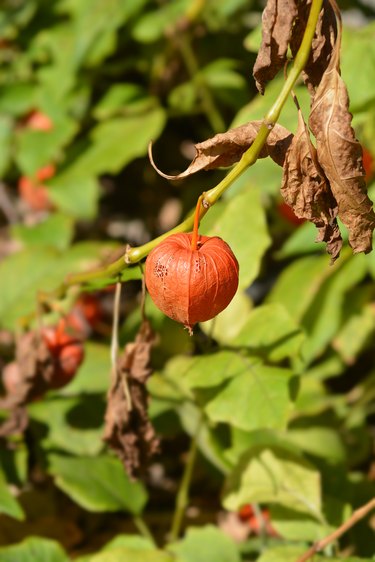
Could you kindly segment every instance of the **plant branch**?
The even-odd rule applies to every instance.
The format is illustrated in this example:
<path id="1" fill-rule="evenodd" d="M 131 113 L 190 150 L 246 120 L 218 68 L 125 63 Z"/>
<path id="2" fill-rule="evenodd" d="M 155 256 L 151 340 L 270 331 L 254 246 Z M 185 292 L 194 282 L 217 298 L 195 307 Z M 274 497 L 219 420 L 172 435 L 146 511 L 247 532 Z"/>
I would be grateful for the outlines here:
<path id="1" fill-rule="evenodd" d="M 205 215 L 209 207 L 215 204 L 223 194 L 249 167 L 255 163 L 261 150 L 265 143 L 269 134 L 279 118 L 280 114 L 293 87 L 308 59 L 315 30 L 323 0 L 313 0 L 308 20 L 302 42 L 288 76 L 278 97 L 265 116 L 256 138 L 252 145 L 243 155 L 240 161 L 233 167 L 222 181 L 215 187 L 203 194 L 203 204 L 200 210 L 199 220 Z M 150 251 L 171 234 L 186 232 L 193 229 L 195 210 L 180 224 L 168 232 L 139 247 L 127 248 L 125 255 L 111 264 L 92 271 L 70 275 L 66 278 L 60 290 L 63 294 L 71 285 L 88 283 L 94 280 L 114 277 L 118 275 L 127 267 L 140 261 L 146 257 Z"/>
<path id="2" fill-rule="evenodd" d="M 323 550 L 325 548 L 331 543 L 335 541 L 351 528 L 359 521 L 365 517 L 372 509 L 375 509 L 375 498 L 374 498 L 363 506 L 355 511 L 353 513 L 349 519 L 345 522 L 338 528 L 330 534 L 324 538 L 318 541 L 307 551 L 303 555 L 298 558 L 296 562 L 306 562 L 313 556 L 318 552 Z"/>
<path id="3" fill-rule="evenodd" d="M 183 520 L 189 499 L 189 490 L 191 482 L 198 449 L 198 436 L 200 428 L 200 423 L 198 423 L 197 429 L 191 441 L 190 449 L 188 455 L 188 459 L 184 471 L 179 490 L 178 491 L 176 499 L 176 505 L 169 537 L 169 543 L 177 540 L 181 530 Z"/>

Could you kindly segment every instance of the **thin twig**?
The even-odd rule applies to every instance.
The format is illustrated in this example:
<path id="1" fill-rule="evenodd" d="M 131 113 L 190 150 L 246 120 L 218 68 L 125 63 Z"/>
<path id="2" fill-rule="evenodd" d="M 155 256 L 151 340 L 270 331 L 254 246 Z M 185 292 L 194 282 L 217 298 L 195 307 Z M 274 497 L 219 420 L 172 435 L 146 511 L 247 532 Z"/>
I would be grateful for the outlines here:
<path id="1" fill-rule="evenodd" d="M 120 312 L 120 308 L 121 290 L 122 286 L 121 282 L 117 282 L 115 289 L 113 312 L 113 317 L 111 341 L 111 358 L 112 374 L 113 380 L 116 380 L 119 375 L 118 366 L 118 351 L 119 347 L 118 338 L 119 322 Z M 122 372 L 120 375 L 124 393 L 127 404 L 128 411 L 130 412 L 132 408 L 131 396 L 130 393 L 125 375 Z"/>
<path id="2" fill-rule="evenodd" d="M 201 421 L 199 421 L 195 434 L 192 438 L 187 460 L 181 482 L 176 499 L 176 505 L 172 523 L 171 531 L 169 535 L 169 541 L 172 542 L 176 540 L 179 536 L 189 499 L 189 492 L 198 449 L 198 438 L 201 425 Z"/>
<path id="3" fill-rule="evenodd" d="M 331 543 L 335 541 L 362 519 L 373 509 L 375 509 L 375 498 L 374 498 L 368 502 L 368 503 L 354 511 L 350 518 L 334 531 L 330 534 L 324 538 L 316 542 L 308 551 L 298 558 L 296 562 L 305 562 L 308 560 L 318 552 L 323 550 L 325 548 Z"/>

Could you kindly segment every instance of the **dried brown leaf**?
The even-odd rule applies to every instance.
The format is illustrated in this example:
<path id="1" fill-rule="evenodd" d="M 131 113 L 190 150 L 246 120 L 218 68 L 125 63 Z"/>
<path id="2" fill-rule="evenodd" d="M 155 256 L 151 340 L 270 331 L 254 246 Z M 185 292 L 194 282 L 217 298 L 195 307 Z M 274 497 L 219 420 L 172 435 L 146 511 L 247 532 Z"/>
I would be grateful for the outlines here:
<path id="1" fill-rule="evenodd" d="M 51 386 L 51 381 L 54 375 L 56 367 L 55 361 L 38 331 L 31 331 L 19 337 L 16 344 L 16 361 L 6 366 L 3 370 L 3 378 L 7 369 L 12 369 L 11 373 L 12 381 L 7 393 L 1 400 L 1 407 L 10 410 L 10 415 L 0 428 L 0 435 L 3 436 L 23 432 L 27 426 L 28 422 L 25 406 L 30 402 L 42 396 Z"/>
<path id="2" fill-rule="evenodd" d="M 298 13 L 297 4 L 296 0 L 268 0 L 262 15 L 262 41 L 253 70 L 253 75 L 255 79 L 257 88 L 260 93 L 264 94 L 265 84 L 272 79 L 284 65 L 286 60 L 288 45 L 292 35 L 293 25 Z"/>
<path id="3" fill-rule="evenodd" d="M 338 210 L 336 201 L 332 194 L 330 187 L 322 171 L 317 169 L 315 147 L 311 144 L 301 112 L 298 112 L 298 129 L 289 148 L 285 159 L 281 191 L 285 201 L 293 210 L 296 216 L 310 221 L 315 224 L 318 230 L 317 240 L 326 242 L 328 252 L 331 256 L 333 262 L 339 255 L 342 245 L 342 241 L 336 218 Z"/>
<path id="4" fill-rule="evenodd" d="M 329 66 L 316 92 L 311 110 L 309 124 L 317 142 L 317 153 L 319 162 L 329 182 L 334 197 L 338 205 L 338 214 L 342 221 L 349 231 L 349 242 L 354 252 L 370 252 L 372 248 L 372 236 L 375 225 L 375 216 L 372 208 L 372 204 L 366 192 L 365 174 L 362 159 L 362 150 L 351 126 L 352 116 L 349 110 L 349 100 L 346 87 L 339 73 L 337 57 L 333 57 Z"/>
<path id="5" fill-rule="evenodd" d="M 159 443 L 152 425 L 148 417 L 147 409 L 148 405 L 148 394 L 145 384 L 152 371 L 150 365 L 150 353 L 155 340 L 154 334 L 148 321 L 144 320 L 134 342 L 127 344 L 122 355 L 118 361 L 118 369 L 109 392 L 105 419 L 106 423 L 103 438 L 116 453 L 119 457 L 128 473 L 132 477 L 136 477 L 144 469 L 152 455 L 157 452 Z"/>
<path id="6" fill-rule="evenodd" d="M 213 169 L 220 167 L 228 167 L 240 160 L 245 151 L 251 146 L 255 139 L 262 123 L 261 120 L 251 122 L 223 133 L 218 134 L 211 138 L 201 143 L 195 144 L 196 154 L 194 159 L 185 171 L 177 175 L 169 175 L 165 174 L 158 169 L 153 160 L 152 153 L 152 144 L 149 145 L 149 155 L 150 161 L 155 170 L 163 177 L 170 180 L 178 180 L 189 176 L 199 171 Z M 285 155 L 293 136 L 288 130 L 280 125 L 276 124 L 268 136 L 266 143 L 259 155 L 260 159 L 269 156 L 278 164 L 282 166 L 284 161 Z"/>
<path id="7" fill-rule="evenodd" d="M 333 54 L 334 46 L 336 42 L 338 32 L 335 12 L 329 0 L 323 0 L 323 6 L 319 16 L 315 32 L 309 57 L 304 69 L 303 76 L 312 97 L 322 78 L 324 73 L 328 67 Z M 291 52 L 294 58 L 297 53 L 301 43 L 309 15 L 311 4 L 311 0 L 297 3 L 298 13 L 290 41 Z"/>

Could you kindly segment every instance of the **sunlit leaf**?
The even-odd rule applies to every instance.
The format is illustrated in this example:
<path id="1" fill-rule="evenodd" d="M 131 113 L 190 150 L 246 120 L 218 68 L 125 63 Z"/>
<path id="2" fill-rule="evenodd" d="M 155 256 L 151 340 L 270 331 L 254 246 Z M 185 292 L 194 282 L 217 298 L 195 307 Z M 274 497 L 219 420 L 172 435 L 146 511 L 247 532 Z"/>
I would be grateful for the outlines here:
<path id="1" fill-rule="evenodd" d="M 147 496 L 144 488 L 141 483 L 130 482 L 120 461 L 116 458 L 107 456 L 89 457 L 67 457 L 55 454 L 50 454 L 49 459 L 51 472 L 55 478 L 56 485 L 80 505 L 86 509 L 93 512 L 120 511 L 128 511 L 134 514 L 140 514 L 146 502 Z"/>

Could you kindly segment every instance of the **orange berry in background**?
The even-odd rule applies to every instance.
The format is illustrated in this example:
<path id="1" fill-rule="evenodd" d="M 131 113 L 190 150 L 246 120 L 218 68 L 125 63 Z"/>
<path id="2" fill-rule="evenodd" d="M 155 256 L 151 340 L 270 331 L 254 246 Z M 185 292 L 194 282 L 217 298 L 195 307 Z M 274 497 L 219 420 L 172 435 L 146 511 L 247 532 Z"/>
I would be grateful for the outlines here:
<path id="1" fill-rule="evenodd" d="M 365 171 L 366 175 L 365 177 L 367 182 L 371 180 L 374 175 L 375 169 L 374 162 L 374 158 L 370 151 L 366 148 L 364 146 L 363 151 L 363 164 Z"/>
<path id="2" fill-rule="evenodd" d="M 282 201 L 278 204 L 277 208 L 279 215 L 283 217 L 287 222 L 293 225 L 298 226 L 304 223 L 305 219 L 297 217 L 294 212 L 292 208 L 286 202 Z"/>
<path id="3" fill-rule="evenodd" d="M 27 117 L 25 121 L 26 127 L 33 130 L 45 131 L 49 131 L 53 129 L 53 123 L 49 116 L 42 112 L 38 110 L 33 110 Z"/>
<path id="4" fill-rule="evenodd" d="M 18 186 L 20 196 L 25 203 L 33 210 L 38 211 L 50 210 L 54 207 L 51 201 L 48 188 L 40 182 L 50 179 L 55 175 L 56 170 L 55 165 L 51 164 L 43 167 L 35 173 L 35 179 L 25 176 L 21 176 Z"/>

